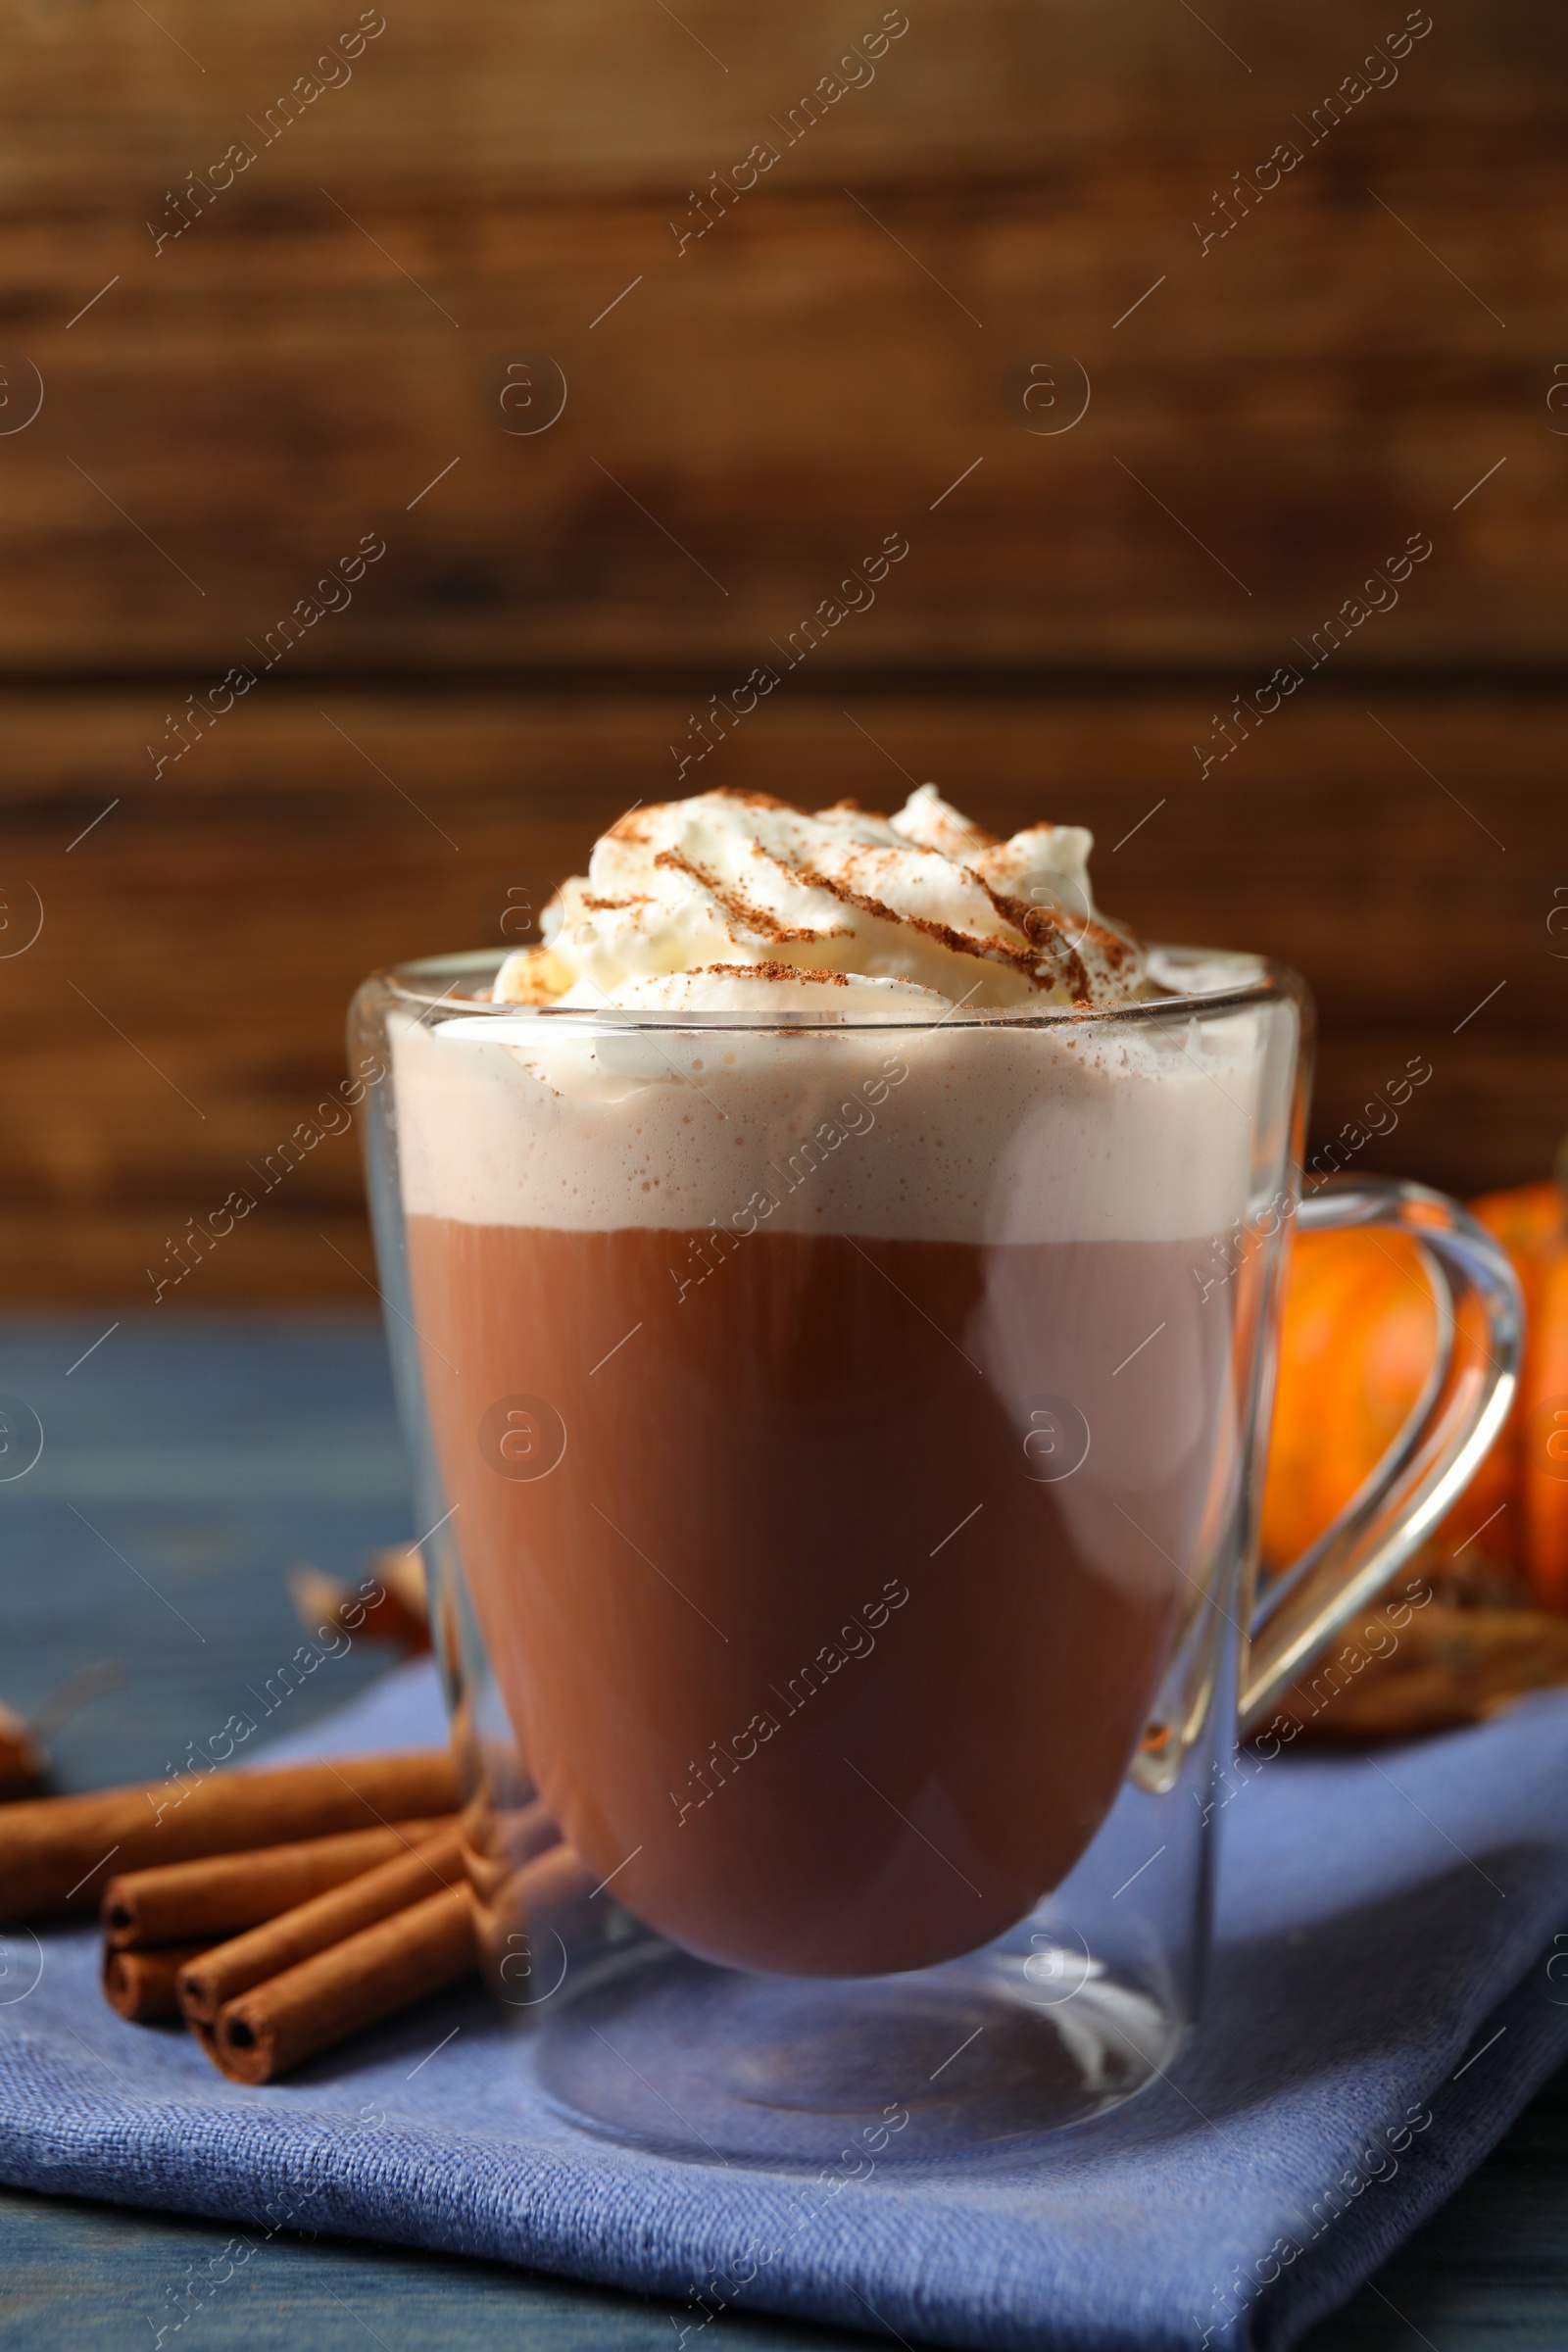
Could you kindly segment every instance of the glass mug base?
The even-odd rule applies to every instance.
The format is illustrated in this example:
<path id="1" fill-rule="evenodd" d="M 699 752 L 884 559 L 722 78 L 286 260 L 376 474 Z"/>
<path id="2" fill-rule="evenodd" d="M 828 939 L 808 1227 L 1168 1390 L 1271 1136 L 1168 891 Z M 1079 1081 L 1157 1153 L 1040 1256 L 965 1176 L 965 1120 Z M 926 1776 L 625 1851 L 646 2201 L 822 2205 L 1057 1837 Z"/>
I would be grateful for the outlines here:
<path id="1" fill-rule="evenodd" d="M 509 1778 L 505 1741 L 464 1735 L 477 1716 L 498 1723 L 500 1694 L 487 1679 L 457 1709 L 459 1756 L 476 1789 L 466 1814 L 466 1856 L 487 1984 L 529 2036 L 534 2077 L 565 2117 L 599 2136 L 696 2163 L 826 2166 L 845 2179 L 861 2159 L 902 2168 L 1021 2161 L 1054 2133 L 1119 2106 L 1167 2071 L 1180 2052 L 1200 2003 L 1206 1934 L 1206 1791 L 1216 1783 L 1216 1757 L 1206 1738 L 1191 1744 L 1173 1775 L 1158 1760 L 1125 1788 L 1081 1865 L 1005 1935 L 958 1959 L 890 1975 L 790 1976 L 724 1966 L 690 1955 L 632 1916 L 563 1842 L 526 1784 L 512 1781 L 505 1806 L 493 1794 Z"/>
<path id="2" fill-rule="evenodd" d="M 657 1941 L 610 1962 L 538 2030 L 534 2061 L 539 2083 L 572 2121 L 615 2141 L 689 2161 L 836 2168 L 849 2180 L 878 2168 L 1017 2160 L 1054 2132 L 1118 2106 L 1169 2068 L 1186 2030 L 1147 1992 L 1115 1981 L 1091 1961 L 1065 1999 L 1058 1984 L 1030 1977 L 1031 1954 L 995 1948 L 929 1971 L 860 1980 L 776 1978 L 711 1967 Z"/>

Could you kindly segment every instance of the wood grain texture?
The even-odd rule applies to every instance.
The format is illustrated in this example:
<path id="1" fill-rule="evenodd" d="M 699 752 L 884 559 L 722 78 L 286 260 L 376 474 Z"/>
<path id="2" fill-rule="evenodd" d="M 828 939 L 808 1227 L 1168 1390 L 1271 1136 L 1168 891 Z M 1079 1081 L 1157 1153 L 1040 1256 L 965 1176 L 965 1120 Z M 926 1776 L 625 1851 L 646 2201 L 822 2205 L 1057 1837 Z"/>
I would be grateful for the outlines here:
<path id="1" fill-rule="evenodd" d="M 432 188 L 534 188 L 573 194 L 610 187 L 668 189 L 760 132 L 884 21 L 885 0 L 808 0 L 779 18 L 733 0 L 696 0 L 679 14 L 601 0 L 473 0 L 456 22 L 439 0 L 403 0 L 353 65 L 354 83 L 302 110 L 302 121 L 267 154 L 270 180 L 294 193 L 331 162 Z M 1221 133 L 1247 138 L 1315 104 L 1408 17 L 1405 0 L 1321 0 L 1316 9 L 1242 24 L 1222 7 L 1198 20 L 1150 0 L 1131 0 L 1111 19 L 1090 0 L 1042 11 L 1023 0 L 928 0 L 877 60 L 876 84 L 830 108 L 793 160 L 800 174 L 831 182 L 846 152 L 905 169 L 911 156 L 1006 177 L 1043 163 L 1065 172 L 1113 147 L 1230 156 Z M 100 0 L 21 0 L 9 25 L 1 197 L 13 211 L 89 204 L 127 182 L 141 194 L 204 160 L 220 127 L 234 135 L 361 16 L 357 0 L 325 12 L 309 0 L 246 1 L 218 17 L 192 0 L 172 0 L 152 19 Z M 1561 122 L 1568 35 L 1550 0 L 1520 0 L 1502 17 L 1479 0 L 1451 0 L 1399 63 L 1398 103 L 1411 125 L 1466 144 L 1483 135 L 1545 134 Z"/>
<path id="2" fill-rule="evenodd" d="M 6 697 L 3 734 L 27 784 L 8 797 L 11 870 L 40 893 L 45 922 L 34 946 L 0 966 L 9 1020 L 0 1070 L 0 1262 L 11 1298 L 79 1298 L 147 1304 L 168 1239 L 220 1204 L 333 1090 L 343 1071 L 342 1017 L 357 981 L 380 964 L 465 946 L 497 945 L 625 806 L 665 791 L 690 704 L 664 696 L 387 695 L 343 687 L 318 701 L 279 689 L 240 705 L 152 789 L 135 768 L 157 699 L 115 692 Z M 983 821 L 1005 831 L 1047 806 L 1094 825 L 1099 895 L 1145 934 L 1264 951 L 1306 972 L 1322 1018 L 1313 1140 L 1328 1138 L 1414 1055 L 1430 1059 L 1435 1076 L 1357 1164 L 1414 1174 L 1464 1193 L 1544 1173 L 1568 1123 L 1568 961 L 1546 920 L 1568 870 L 1560 820 L 1560 706 L 1471 692 L 1441 700 L 1390 687 L 1369 710 L 1322 685 L 1299 695 L 1198 786 L 1192 740 L 1210 740 L 1211 692 L 912 697 L 868 687 L 839 703 L 779 691 L 688 776 L 823 804 L 843 794 L 885 808 L 929 777 Z M 182 1287 L 180 1306 L 282 1296 L 368 1298 L 356 1136 L 344 1131 L 316 1149 Z"/>
<path id="3" fill-rule="evenodd" d="M 1355 163 L 1510 319 L 1505 334 L 1363 190 L 1320 176 L 1199 262 L 1178 181 L 1113 172 L 1068 198 L 1051 184 L 867 189 L 873 220 L 840 190 L 753 199 L 676 262 L 662 206 L 611 200 L 440 214 L 402 198 L 351 199 L 366 236 L 317 193 L 266 227 L 215 212 L 143 286 L 123 232 L 84 268 L 79 223 L 44 221 L 19 230 L 12 268 L 42 317 L 24 343 L 48 390 L 37 421 L 1 444 L 4 661 L 10 672 L 161 666 L 186 691 L 265 655 L 266 637 L 368 531 L 388 547 L 344 609 L 288 653 L 290 670 L 542 671 L 564 663 L 751 666 L 893 531 L 912 552 L 868 610 L 823 647 L 822 665 L 1064 667 L 1281 662 L 1416 531 L 1436 550 L 1399 598 L 1346 647 L 1346 663 L 1538 667 L 1563 658 L 1568 456 L 1537 383 L 1563 333 L 1553 245 L 1568 219 L 1568 175 L 1478 163 L 1419 192 L 1367 157 Z M 514 436 L 499 402 L 511 355 L 540 349 L 563 371 L 567 403 L 548 430 Z M 1079 362 L 1093 392 L 1081 423 L 1052 436 L 1023 406 L 1033 365 L 1054 352 Z M 1476 236 L 1495 216 L 1499 175 L 1528 233 L 1502 257 Z M 68 332 L 70 310 L 119 269 L 122 281 Z M 1167 281 L 1118 329 L 1116 317 L 1162 273 Z"/>
<path id="4" fill-rule="evenodd" d="M 37 421 L 0 441 L 0 641 L 11 672 L 162 666 L 193 688 L 247 654 L 367 529 L 389 548 L 349 608 L 289 654 L 292 668 L 469 671 L 758 661 L 890 529 L 911 537 L 912 560 L 821 664 L 1106 665 L 1280 661 L 1415 529 L 1438 553 L 1395 612 L 1355 639 L 1346 662 L 1534 666 L 1561 660 L 1568 450 L 1544 403 L 1561 328 L 1563 30 L 1544 9 L 1511 11 L 1506 36 L 1467 0 L 1337 120 L 1323 103 L 1404 13 L 1342 4 L 1244 37 L 1250 72 L 1192 16 L 1144 1 L 1112 30 L 1086 5 L 1048 14 L 1000 0 L 921 11 L 859 90 L 790 116 L 880 11 L 816 5 L 784 25 L 715 5 L 687 33 L 662 10 L 484 9 L 463 24 L 418 0 L 285 129 L 267 134 L 269 94 L 306 74 L 323 30 L 305 11 L 152 21 L 87 0 L 68 74 L 52 11 L 13 42 L 9 335 L 47 387 Z M 509 358 L 545 351 L 566 382 L 566 409 L 547 431 L 516 435 L 499 403 Z M 1081 364 L 1093 395 L 1078 426 L 1023 403 L 1032 366 L 1052 352 Z M 1255 168 L 1289 140 L 1302 161 L 1259 195 Z M 764 140 L 779 159 L 748 189 L 733 168 Z M 248 138 L 256 160 L 215 187 L 213 162 Z"/>
<path id="5" fill-rule="evenodd" d="M 1568 439 L 1546 396 L 1568 350 L 1559 257 L 1568 220 L 1568 23 L 1543 0 L 1423 12 L 1343 0 L 1293 15 L 1030 0 L 808 1 L 782 18 L 722 0 L 399 6 L 360 9 L 23 0 L 0 40 L 0 201 L 10 265 L 0 314 L 0 761 L 7 876 L 45 893 L 40 944 L 0 964 L 0 1268 L 18 1298 L 144 1299 L 170 1236 L 221 1200 L 338 1078 L 343 1002 L 372 964 L 498 935 L 508 895 L 569 871 L 619 807 L 672 791 L 688 718 L 765 661 L 785 676 L 773 700 L 686 780 L 881 802 L 928 773 L 998 824 L 1046 813 L 1095 824 L 1103 903 L 1144 928 L 1270 948 L 1309 972 L 1323 1013 L 1317 1120 L 1328 1135 L 1415 1052 L 1436 1071 L 1396 1133 L 1361 1156 L 1466 1189 L 1542 1172 L 1568 1118 L 1559 962 L 1544 925 L 1568 860 L 1552 820 L 1568 592 Z M 323 1145 L 180 1294 L 181 1302 L 369 1296 L 354 1137 Z M 909 545 L 874 597 L 800 659 L 801 625 L 890 532 Z M 1413 532 L 1433 553 L 1309 674 L 1327 623 Z M 1225 760 L 1213 719 L 1286 662 L 1307 679 L 1286 711 Z M 177 725 L 238 664 L 259 684 L 179 759 Z M 341 588 L 318 586 L 367 537 L 386 551 Z M 1271 188 L 1266 159 L 1291 141 L 1300 156 Z"/>

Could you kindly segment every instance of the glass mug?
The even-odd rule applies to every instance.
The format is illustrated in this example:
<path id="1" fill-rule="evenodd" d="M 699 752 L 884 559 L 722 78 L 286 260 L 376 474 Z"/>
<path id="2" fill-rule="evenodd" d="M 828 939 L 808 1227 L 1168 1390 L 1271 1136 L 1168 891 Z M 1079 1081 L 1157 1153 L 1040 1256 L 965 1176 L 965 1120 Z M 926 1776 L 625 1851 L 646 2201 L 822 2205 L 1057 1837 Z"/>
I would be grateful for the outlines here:
<path id="1" fill-rule="evenodd" d="M 528 2029 L 530 2061 L 558 2105 L 603 2134 L 703 2160 L 823 2162 L 898 2129 L 910 2159 L 1008 2152 L 1116 2104 L 1167 2069 L 1199 2018 L 1210 1936 L 1218 1783 L 1241 1735 L 1264 1738 L 1282 1693 L 1439 1522 L 1498 1429 L 1515 1384 L 1519 1297 L 1501 1250 L 1454 1203 L 1418 1186 L 1369 1179 L 1298 1197 L 1309 1000 L 1296 976 L 1253 958 L 1164 949 L 1150 957 L 1172 996 L 1105 1011 L 959 1012 L 931 1021 L 564 1011 L 491 1004 L 495 954 L 428 960 L 369 980 L 350 1020 L 355 1067 L 382 1066 L 367 1139 L 377 1251 L 462 1781 L 468 1865 L 489 1984 Z M 1440 1358 L 1409 1424 L 1337 1525 L 1255 1604 L 1256 1528 L 1287 1237 L 1293 1228 L 1378 1227 L 1417 1238 L 1439 1312 Z"/>

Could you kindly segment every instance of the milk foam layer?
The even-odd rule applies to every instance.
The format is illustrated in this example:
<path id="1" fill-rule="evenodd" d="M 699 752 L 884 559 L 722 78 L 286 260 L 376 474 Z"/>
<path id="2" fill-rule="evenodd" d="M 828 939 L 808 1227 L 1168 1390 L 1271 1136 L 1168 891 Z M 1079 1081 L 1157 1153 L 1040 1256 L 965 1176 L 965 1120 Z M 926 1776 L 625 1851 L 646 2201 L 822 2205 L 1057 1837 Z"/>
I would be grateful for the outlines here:
<path id="1" fill-rule="evenodd" d="M 811 816 L 763 795 L 716 792 L 631 811 L 596 844 L 587 875 L 564 882 L 541 918 L 546 944 L 510 957 L 495 985 L 502 1001 L 593 1008 L 650 1004 L 723 1010 L 754 1001 L 758 987 L 792 990 L 823 977 L 903 980 L 952 1003 L 986 1007 L 1030 1003 L 1102 1007 L 1152 993 L 1137 943 L 1095 911 L 1086 867 L 1093 837 L 1082 828 L 1040 823 L 1003 842 L 974 826 L 926 784 L 892 820 L 846 803 Z M 672 999 L 664 984 L 676 974 L 683 984 Z"/>
<path id="2" fill-rule="evenodd" d="M 1245 1214 L 1250 1188 L 1279 1180 L 1294 1010 L 1283 1004 L 1208 1012 L 1174 992 L 1245 986 L 1258 971 L 1247 958 L 1218 958 L 1195 979 L 1085 914 L 1067 926 L 1067 901 L 1089 907 L 1086 832 L 1045 825 L 989 847 L 927 787 L 892 824 L 844 810 L 807 819 L 775 803 L 715 794 L 652 811 L 635 840 L 623 822 L 596 848 L 588 880 L 564 885 L 548 925 L 550 943 L 503 966 L 492 1009 L 391 1016 L 403 1193 L 408 1212 L 472 1223 L 584 1231 L 718 1227 L 733 1235 L 782 1231 L 972 1243 L 1188 1239 L 1217 1233 Z M 1031 977 L 1035 940 L 995 911 L 1003 881 L 1053 876 L 1057 922 Z M 792 881 L 795 939 L 766 938 L 758 910 L 784 858 L 808 841 L 812 875 L 832 867 L 835 889 Z M 1112 1004 L 1167 1000 L 1098 1021 L 1080 992 L 1104 988 Z M 892 899 L 937 911 L 893 918 Z M 960 916 L 978 926 L 954 947 Z M 693 883 L 693 864 L 721 884 Z"/>
<path id="3" fill-rule="evenodd" d="M 944 1023 L 940 1028 L 624 1029 L 551 1013 L 470 1016 L 430 1025 L 401 1013 L 391 1023 L 404 1198 L 408 1211 L 473 1223 L 590 1230 L 718 1226 L 743 1236 L 761 1230 L 972 1242 L 1178 1239 L 1213 1234 L 1243 1215 L 1270 1132 L 1283 1130 L 1265 1039 L 1283 1006 L 1123 1034 L 1054 1035 L 1055 1024 Z"/>

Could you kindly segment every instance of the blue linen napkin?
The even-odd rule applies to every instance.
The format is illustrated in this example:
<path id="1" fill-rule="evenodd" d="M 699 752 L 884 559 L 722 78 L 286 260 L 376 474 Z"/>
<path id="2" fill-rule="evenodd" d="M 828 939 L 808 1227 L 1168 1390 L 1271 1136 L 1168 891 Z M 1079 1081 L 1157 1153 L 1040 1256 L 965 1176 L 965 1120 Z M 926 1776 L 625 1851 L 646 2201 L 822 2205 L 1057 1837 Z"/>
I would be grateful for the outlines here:
<path id="1" fill-rule="evenodd" d="M 798 2171 L 688 2166 L 595 2139 L 554 2107 L 534 2076 L 530 2040 L 473 1985 L 439 1996 L 266 2089 L 226 2083 L 182 2034 L 122 2024 L 95 1992 L 95 1938 L 83 1929 L 11 1937 L 0 2000 L 0 2179 L 15 2185 L 232 2218 L 232 2264 L 277 2228 L 309 2228 L 499 2259 L 670 2297 L 676 2351 L 736 2304 L 939 2343 L 1081 2352 L 1285 2346 L 1354 2288 L 1484 2156 L 1568 2046 L 1568 1692 L 1530 1699 L 1488 1726 L 1369 1757 L 1293 1756 L 1239 1771 L 1223 1819 L 1218 1948 L 1203 2035 L 1170 2077 L 1117 2113 L 1061 2133 L 1044 2158 L 981 2172 L 880 2169 L 841 2189 L 808 2188 Z M 289 1748 L 299 1756 L 440 1738 L 433 1672 L 408 1667 Z M 172 2342 L 191 2305 L 172 2300 L 154 2342 Z"/>

